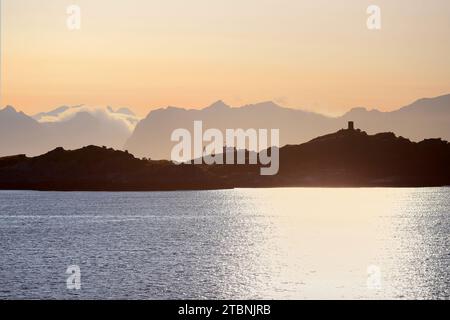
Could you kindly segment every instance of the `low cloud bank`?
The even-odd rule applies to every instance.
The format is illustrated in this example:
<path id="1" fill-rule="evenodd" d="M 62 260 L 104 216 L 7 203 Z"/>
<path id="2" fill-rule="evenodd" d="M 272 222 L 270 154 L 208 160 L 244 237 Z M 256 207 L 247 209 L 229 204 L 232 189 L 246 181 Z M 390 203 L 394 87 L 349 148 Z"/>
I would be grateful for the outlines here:
<path id="1" fill-rule="evenodd" d="M 40 113 L 33 116 L 34 119 L 41 123 L 53 123 L 70 121 L 80 113 L 87 113 L 103 123 L 110 123 L 115 126 L 122 126 L 131 133 L 134 129 L 140 119 L 133 112 L 126 108 L 121 108 L 116 111 L 110 107 L 105 107 L 87 106 L 81 105 L 83 106 L 66 106 L 60 107 L 49 112 Z"/>

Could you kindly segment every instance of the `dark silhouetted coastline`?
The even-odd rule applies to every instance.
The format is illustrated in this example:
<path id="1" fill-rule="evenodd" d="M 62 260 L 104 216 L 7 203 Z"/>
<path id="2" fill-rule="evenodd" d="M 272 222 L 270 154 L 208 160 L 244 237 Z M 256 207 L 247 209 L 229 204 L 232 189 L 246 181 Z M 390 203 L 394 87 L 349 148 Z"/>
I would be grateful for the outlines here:
<path id="1" fill-rule="evenodd" d="M 344 129 L 332 134 L 322 136 L 300 145 L 288 145 L 280 149 L 280 172 L 273 176 L 260 176 L 260 165 L 192 165 L 188 164 L 176 165 L 169 161 L 155 161 L 138 159 L 127 152 L 117 151 L 103 147 L 90 146 L 70 152 L 59 148 L 40 156 L 31 158 L 21 155 L 0 158 L 0 189 L 19 190 L 104 191 L 206 190 L 215 189 L 278 187 L 425 187 L 450 185 L 450 143 L 439 139 L 431 139 L 415 142 L 391 133 L 380 133 L 372 136 L 358 129 Z"/>

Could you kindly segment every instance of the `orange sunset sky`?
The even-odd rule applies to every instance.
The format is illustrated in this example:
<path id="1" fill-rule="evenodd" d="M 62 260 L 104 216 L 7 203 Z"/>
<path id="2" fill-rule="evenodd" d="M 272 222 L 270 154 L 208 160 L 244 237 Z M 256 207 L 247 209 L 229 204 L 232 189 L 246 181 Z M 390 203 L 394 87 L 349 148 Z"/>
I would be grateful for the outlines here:
<path id="1" fill-rule="evenodd" d="M 1 24 L 1 105 L 11 105 L 29 114 L 63 105 L 83 104 L 105 106 L 128 106 L 141 115 L 160 106 L 204 107 L 219 99 L 235 106 L 269 100 L 288 106 L 334 115 L 341 114 L 353 107 L 361 106 L 389 110 L 408 104 L 418 98 L 450 93 L 450 0 L 344 0 L 340 1 L 308 0 L 81 0 L 1 0 L 2 9 Z M 72 3 L 81 7 L 81 30 L 71 31 L 66 27 L 66 7 Z M 368 30 L 366 9 L 371 3 L 380 6 L 382 15 L 382 29 L 378 31 Z"/>

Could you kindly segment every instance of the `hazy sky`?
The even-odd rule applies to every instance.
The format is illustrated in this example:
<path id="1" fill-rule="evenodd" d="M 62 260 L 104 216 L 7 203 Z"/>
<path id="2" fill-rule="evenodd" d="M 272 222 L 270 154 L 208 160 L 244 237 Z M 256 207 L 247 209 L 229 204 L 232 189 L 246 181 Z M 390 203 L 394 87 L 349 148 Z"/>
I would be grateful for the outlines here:
<path id="1" fill-rule="evenodd" d="M 2 4 L 2 64 L 1 105 L 11 104 L 28 114 L 66 104 L 129 106 L 144 116 L 152 108 L 170 105 L 189 107 L 203 107 L 219 99 L 234 105 L 273 100 L 283 105 L 337 115 L 355 106 L 390 110 L 409 103 L 417 98 L 450 93 L 450 0 L 339 0 L 59 0 L 0 0 Z M 74 3 L 81 7 L 81 31 L 70 31 L 66 25 L 66 7 Z M 382 30 L 368 31 L 366 9 L 371 4 L 380 5 L 382 12 Z"/>

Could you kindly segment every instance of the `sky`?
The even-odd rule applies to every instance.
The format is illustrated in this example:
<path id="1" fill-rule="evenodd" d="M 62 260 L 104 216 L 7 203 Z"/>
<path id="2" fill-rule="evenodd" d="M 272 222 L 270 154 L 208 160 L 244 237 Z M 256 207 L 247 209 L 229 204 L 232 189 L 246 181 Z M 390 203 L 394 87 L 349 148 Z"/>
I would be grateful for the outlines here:
<path id="1" fill-rule="evenodd" d="M 146 115 L 150 110 L 169 105 L 190 108 L 202 108 L 218 100 L 237 106 L 271 100 L 282 105 L 337 116 L 354 107 L 376 108 L 387 111 L 406 105 L 417 99 L 450 93 L 450 0 L 340 0 L 133 0 L 0 0 L 2 5 L 1 28 L 1 106 L 10 105 L 30 114 L 64 105 L 128 106 L 141 115 Z M 67 26 L 67 7 L 73 3 L 81 8 L 81 30 L 70 30 Z M 368 30 L 366 22 L 369 16 L 366 11 L 372 3 L 381 8 L 381 30 Z"/>

